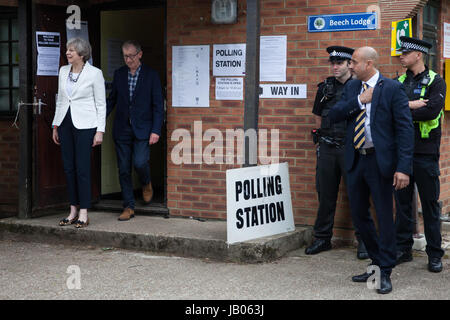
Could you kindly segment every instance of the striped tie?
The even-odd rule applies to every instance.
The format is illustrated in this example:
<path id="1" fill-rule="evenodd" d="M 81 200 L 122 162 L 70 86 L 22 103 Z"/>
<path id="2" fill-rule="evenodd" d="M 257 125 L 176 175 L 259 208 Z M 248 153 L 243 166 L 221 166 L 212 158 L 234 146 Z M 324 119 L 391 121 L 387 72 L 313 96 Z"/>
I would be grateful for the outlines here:
<path id="1" fill-rule="evenodd" d="M 359 114 L 356 119 L 355 126 L 353 144 L 354 144 L 354 148 L 357 149 L 361 148 L 364 144 L 365 140 L 365 125 L 366 113 L 366 109 L 363 109 Z M 367 88 L 368 87 L 366 83 L 363 83 L 363 93 Z"/>

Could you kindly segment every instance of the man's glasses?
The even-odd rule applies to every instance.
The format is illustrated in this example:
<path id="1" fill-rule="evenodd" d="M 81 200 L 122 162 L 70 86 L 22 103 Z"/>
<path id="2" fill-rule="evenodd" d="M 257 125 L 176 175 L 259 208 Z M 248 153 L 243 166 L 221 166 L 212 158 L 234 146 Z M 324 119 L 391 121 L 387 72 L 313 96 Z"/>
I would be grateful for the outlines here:
<path id="1" fill-rule="evenodd" d="M 136 54 L 132 55 L 123 55 L 124 60 L 125 60 L 129 59 L 134 60 L 134 59 L 140 52 L 139 50 Z"/>

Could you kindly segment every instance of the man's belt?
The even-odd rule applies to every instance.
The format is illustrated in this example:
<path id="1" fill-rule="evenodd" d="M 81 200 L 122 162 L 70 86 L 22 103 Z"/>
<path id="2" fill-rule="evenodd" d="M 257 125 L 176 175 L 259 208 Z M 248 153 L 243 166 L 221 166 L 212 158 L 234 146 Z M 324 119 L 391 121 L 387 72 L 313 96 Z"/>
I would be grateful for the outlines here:
<path id="1" fill-rule="evenodd" d="M 373 147 L 369 148 L 360 148 L 356 150 L 360 153 L 359 154 L 363 155 L 367 155 L 371 154 L 375 152 L 375 148 Z"/>

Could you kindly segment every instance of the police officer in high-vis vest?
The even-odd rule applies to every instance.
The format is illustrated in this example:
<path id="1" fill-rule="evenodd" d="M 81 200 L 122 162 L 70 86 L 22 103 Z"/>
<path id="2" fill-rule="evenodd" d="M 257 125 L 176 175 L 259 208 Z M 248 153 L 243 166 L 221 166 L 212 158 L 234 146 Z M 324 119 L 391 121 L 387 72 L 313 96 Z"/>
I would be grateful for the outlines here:
<path id="1" fill-rule="evenodd" d="M 432 272 L 442 272 L 442 264 L 441 259 L 445 251 L 441 248 L 440 213 L 438 201 L 440 192 L 439 169 L 439 164 L 441 133 L 441 126 L 444 116 L 443 109 L 445 100 L 446 88 L 445 81 L 437 74 L 425 65 L 424 60 L 432 46 L 428 42 L 404 36 L 400 38 L 402 44 L 400 49 L 402 53 L 400 59 L 402 66 L 407 68 L 406 74 L 401 75 L 398 79 L 404 86 L 409 99 L 409 105 L 415 129 L 415 141 L 413 163 L 413 173 L 411 177 L 411 182 L 406 188 L 395 191 L 396 209 L 397 252 L 397 264 L 412 261 L 412 254 L 414 221 L 412 211 L 412 202 L 415 182 L 418 189 L 423 214 L 426 242 L 426 252 L 428 256 L 428 270 Z"/>
<path id="2" fill-rule="evenodd" d="M 312 112 L 315 116 L 316 128 L 321 128 L 313 130 L 314 143 L 318 143 L 317 152 L 316 185 L 318 194 L 319 204 L 317 216 L 314 227 L 314 233 L 315 241 L 305 251 L 306 254 L 316 254 L 323 251 L 331 249 L 331 242 L 336 205 L 341 177 L 345 179 L 344 156 L 344 150 L 346 130 L 346 122 L 331 124 L 327 116 L 330 109 L 339 101 L 345 85 L 347 81 L 351 79 L 351 73 L 349 69 L 349 61 L 351 60 L 354 49 L 340 46 L 332 46 L 327 48 L 328 53 L 334 76 L 328 78 L 319 84 Z M 357 232 L 356 233 L 358 244 L 357 257 L 360 259 L 367 259 L 368 255 L 366 249 Z"/>

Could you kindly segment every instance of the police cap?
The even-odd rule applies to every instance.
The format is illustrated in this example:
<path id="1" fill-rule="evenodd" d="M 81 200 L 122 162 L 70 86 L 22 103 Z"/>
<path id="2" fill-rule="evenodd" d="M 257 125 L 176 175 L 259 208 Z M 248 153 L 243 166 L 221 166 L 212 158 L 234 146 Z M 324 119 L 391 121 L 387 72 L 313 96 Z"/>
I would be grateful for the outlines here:
<path id="1" fill-rule="evenodd" d="M 331 46 L 326 49 L 329 54 L 329 59 L 330 61 L 339 60 L 346 60 L 346 59 L 350 60 L 354 51 L 354 49 L 346 47 L 340 46 Z"/>
<path id="2" fill-rule="evenodd" d="M 418 51 L 423 53 L 428 54 L 430 49 L 432 48 L 432 44 L 429 43 L 425 41 L 419 39 L 403 36 L 401 37 L 400 38 L 401 44 L 401 48 L 398 50 L 402 52 Z"/>

